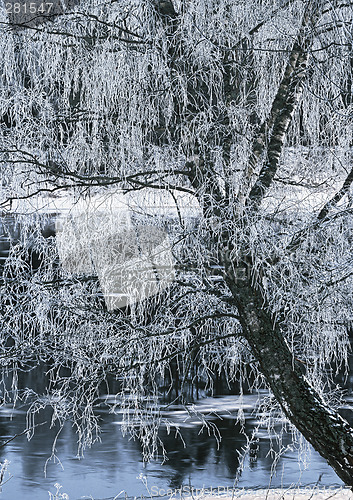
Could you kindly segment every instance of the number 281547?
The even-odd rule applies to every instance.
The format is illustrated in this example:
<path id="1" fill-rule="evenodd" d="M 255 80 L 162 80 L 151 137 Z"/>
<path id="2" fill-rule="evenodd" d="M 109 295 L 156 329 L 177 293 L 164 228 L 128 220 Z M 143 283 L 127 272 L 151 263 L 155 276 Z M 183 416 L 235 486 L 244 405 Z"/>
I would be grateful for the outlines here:
<path id="1" fill-rule="evenodd" d="M 17 2 L 13 3 L 7 2 L 5 6 L 7 14 L 49 14 L 53 7 L 53 3 L 39 3 L 33 2 L 25 3 L 27 2 L 21 3 Z"/>

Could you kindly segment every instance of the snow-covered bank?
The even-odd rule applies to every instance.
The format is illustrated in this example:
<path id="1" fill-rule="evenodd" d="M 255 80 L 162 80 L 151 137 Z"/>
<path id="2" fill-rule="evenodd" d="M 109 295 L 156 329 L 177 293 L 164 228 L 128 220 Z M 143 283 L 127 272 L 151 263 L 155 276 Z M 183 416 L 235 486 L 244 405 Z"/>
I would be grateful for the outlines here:
<path id="1" fill-rule="evenodd" d="M 307 487 L 309 488 L 269 489 L 252 490 L 248 489 L 229 489 L 226 494 L 218 493 L 216 489 L 211 495 L 206 488 L 203 493 L 202 490 L 195 490 L 195 494 L 189 497 L 184 497 L 184 500 L 231 500 L 240 498 L 246 500 L 327 500 L 331 499 L 336 500 L 353 500 L 353 492 L 347 488 L 324 488 L 320 489 Z M 176 498 L 174 495 L 171 499 Z"/>

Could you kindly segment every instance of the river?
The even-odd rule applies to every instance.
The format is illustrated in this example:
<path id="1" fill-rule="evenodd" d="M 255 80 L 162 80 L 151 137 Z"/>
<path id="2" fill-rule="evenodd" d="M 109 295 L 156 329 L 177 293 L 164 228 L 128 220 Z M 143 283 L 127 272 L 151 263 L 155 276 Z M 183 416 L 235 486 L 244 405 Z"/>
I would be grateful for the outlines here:
<path id="1" fill-rule="evenodd" d="M 52 445 L 57 430 L 40 425 L 29 442 L 24 434 L 17 437 L 0 449 L 0 462 L 9 461 L 0 496 L 1 500 L 48 500 L 50 492 L 54 494 L 56 490 L 55 483 L 62 485 L 60 492 L 68 495 L 70 500 L 87 499 L 97 500 L 141 496 L 150 497 L 178 495 L 181 488 L 185 495 L 193 489 L 206 488 L 215 492 L 223 492 L 235 486 L 242 488 L 288 487 L 292 485 L 310 486 L 318 483 L 325 487 L 342 486 L 341 481 L 313 449 L 300 453 L 296 450 L 287 449 L 278 460 L 276 472 L 271 474 L 272 461 L 271 448 L 279 450 L 275 432 L 267 430 L 266 415 L 262 415 L 264 421 L 262 425 L 253 412 L 258 398 L 252 394 L 243 396 L 242 404 L 245 412 L 245 431 L 249 436 L 260 423 L 250 455 L 246 458 L 244 470 L 235 482 L 239 461 L 239 453 L 247 441 L 235 419 L 240 405 L 239 396 L 225 396 L 200 400 L 195 406 L 209 421 L 216 424 L 221 436 L 219 443 L 202 425 L 199 419 L 190 416 L 180 407 L 168 408 L 168 419 L 179 426 L 186 446 L 165 428 L 161 428 L 160 435 L 168 452 L 168 460 L 162 464 L 162 456 L 144 466 L 140 447 L 138 442 L 122 436 L 121 429 L 122 418 L 120 414 L 110 414 L 102 396 L 102 405 L 98 412 L 101 418 L 101 441 L 85 451 L 84 458 L 77 458 L 77 436 L 69 424 L 65 426 L 56 443 L 56 458 L 50 458 Z M 3 406 L 0 410 L 0 433 L 3 441 L 21 433 L 26 426 L 26 408 L 13 409 Z M 353 398 L 349 399 L 341 410 L 344 416 L 352 422 Z M 290 443 L 290 434 L 284 433 L 281 444 L 285 447 Z M 215 411 L 219 416 L 218 420 L 211 414 Z M 275 428 L 279 430 L 282 425 L 279 421 Z"/>

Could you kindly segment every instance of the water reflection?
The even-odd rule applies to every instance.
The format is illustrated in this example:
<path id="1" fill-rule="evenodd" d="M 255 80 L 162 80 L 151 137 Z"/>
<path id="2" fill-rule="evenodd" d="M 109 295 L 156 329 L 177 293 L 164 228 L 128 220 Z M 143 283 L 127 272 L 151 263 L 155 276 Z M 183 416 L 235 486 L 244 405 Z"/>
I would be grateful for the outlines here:
<path id="1" fill-rule="evenodd" d="M 161 437 L 168 453 L 168 461 L 162 465 L 158 460 L 143 467 L 139 442 L 122 437 L 120 430 L 121 416 L 108 414 L 107 409 L 101 408 L 102 428 L 101 443 L 86 451 L 84 460 L 77 459 L 77 437 L 74 430 L 67 424 L 59 436 L 55 452 L 63 467 L 54 457 L 46 463 L 51 454 L 51 448 L 56 431 L 45 426 L 38 427 L 33 438 L 28 442 L 25 436 L 18 437 L 0 450 L 0 461 L 10 460 L 9 470 L 13 476 L 2 488 L 1 498 L 8 500 L 18 498 L 48 500 L 48 490 L 55 492 L 54 483 L 58 482 L 63 485 L 62 491 L 68 493 L 71 500 L 92 496 L 95 500 L 112 498 L 123 490 L 130 496 L 149 495 L 143 480 L 136 477 L 141 474 L 147 478 L 147 486 L 155 494 L 181 488 L 224 487 L 233 487 L 239 463 L 239 454 L 246 440 L 234 418 L 239 400 L 238 396 L 228 396 L 221 398 L 208 398 L 197 405 L 206 416 L 211 408 L 218 409 L 223 420 L 214 421 L 222 437 L 219 443 L 196 418 L 187 419 L 187 414 L 178 408 L 171 409 L 170 418 L 180 426 L 184 442 L 172 432 L 168 433 L 166 428 L 161 429 Z M 272 478 L 272 487 L 288 486 L 301 480 L 302 484 L 315 483 L 322 473 L 322 486 L 342 485 L 340 481 L 318 455 L 312 451 L 308 468 L 304 471 L 305 463 L 298 466 L 297 451 L 287 451 L 278 462 L 277 475 Z M 268 487 L 272 462 L 271 448 L 276 449 L 276 441 L 271 441 L 266 429 L 260 429 L 258 442 L 254 446 L 251 456 L 247 458 L 244 471 L 239 479 L 238 487 Z M 4 407 L 0 413 L 0 431 L 2 440 L 22 432 L 26 425 L 24 408 L 13 411 Z M 255 404 L 256 396 L 245 396 L 246 418 L 245 430 L 250 435 L 256 423 L 251 411 Z M 290 436 L 284 434 L 282 445 L 290 444 Z M 346 418 L 352 416 L 348 405 L 345 411 Z M 43 472 L 46 464 L 46 478 Z M 51 415 L 41 415 L 45 419 Z"/>

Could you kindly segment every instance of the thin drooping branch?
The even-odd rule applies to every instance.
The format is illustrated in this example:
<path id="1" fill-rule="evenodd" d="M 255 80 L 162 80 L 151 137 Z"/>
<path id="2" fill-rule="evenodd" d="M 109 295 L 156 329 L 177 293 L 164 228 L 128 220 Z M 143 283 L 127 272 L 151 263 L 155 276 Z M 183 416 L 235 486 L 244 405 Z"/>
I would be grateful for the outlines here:
<path id="1" fill-rule="evenodd" d="M 201 192 L 203 197 L 202 203 L 206 212 L 216 210 L 219 216 L 224 200 L 223 191 L 220 187 L 210 155 L 210 149 L 214 146 L 212 137 L 209 144 L 201 144 L 200 140 L 195 140 L 195 144 L 187 146 L 189 151 L 185 151 L 187 157 L 184 174 L 190 181 L 195 190 L 197 197 Z M 188 50 L 177 31 L 180 20 L 179 15 L 175 10 L 173 4 L 170 0 L 154 0 L 153 4 L 166 30 L 168 41 L 169 66 L 188 80 L 194 71 L 193 66 L 188 64 Z M 191 127 L 188 122 L 195 113 L 195 106 L 203 107 L 205 103 L 214 101 L 212 94 L 205 84 L 202 74 L 198 73 L 194 76 L 195 84 L 187 87 L 188 102 L 186 109 L 182 111 L 183 106 L 180 102 L 175 102 L 175 128 L 179 127 L 186 129 Z M 218 134 L 224 127 L 224 116 L 220 113 L 220 120 L 213 125 L 214 129 L 218 124 Z M 229 151 L 230 145 L 223 135 L 222 146 L 224 150 L 227 141 Z M 215 107 L 219 104 L 215 101 Z"/>

